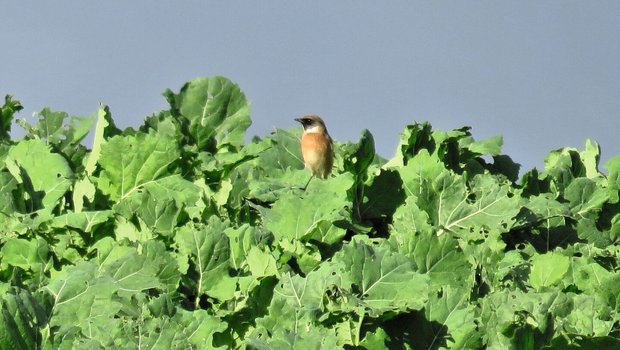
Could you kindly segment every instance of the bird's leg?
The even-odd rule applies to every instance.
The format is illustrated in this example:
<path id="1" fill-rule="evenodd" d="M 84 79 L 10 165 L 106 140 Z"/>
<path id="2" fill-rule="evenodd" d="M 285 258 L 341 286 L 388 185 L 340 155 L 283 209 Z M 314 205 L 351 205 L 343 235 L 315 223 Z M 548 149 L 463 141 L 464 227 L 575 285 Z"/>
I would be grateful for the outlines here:
<path id="1" fill-rule="evenodd" d="M 314 174 L 312 174 L 309 179 L 305 185 L 305 186 L 301 189 L 305 192 L 307 188 L 307 187 L 312 179 L 314 178 Z"/>

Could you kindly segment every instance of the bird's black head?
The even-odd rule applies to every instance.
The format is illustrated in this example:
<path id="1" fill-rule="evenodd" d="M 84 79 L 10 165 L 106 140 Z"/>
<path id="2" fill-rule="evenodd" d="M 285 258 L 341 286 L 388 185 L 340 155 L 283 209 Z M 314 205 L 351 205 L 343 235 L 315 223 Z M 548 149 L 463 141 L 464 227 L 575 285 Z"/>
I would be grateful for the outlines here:
<path id="1" fill-rule="evenodd" d="M 320 127 L 325 128 L 325 125 L 323 121 L 319 116 L 315 115 L 307 115 L 299 118 L 295 118 L 295 120 L 299 122 L 303 125 L 304 129 L 306 129 L 314 127 Z"/>

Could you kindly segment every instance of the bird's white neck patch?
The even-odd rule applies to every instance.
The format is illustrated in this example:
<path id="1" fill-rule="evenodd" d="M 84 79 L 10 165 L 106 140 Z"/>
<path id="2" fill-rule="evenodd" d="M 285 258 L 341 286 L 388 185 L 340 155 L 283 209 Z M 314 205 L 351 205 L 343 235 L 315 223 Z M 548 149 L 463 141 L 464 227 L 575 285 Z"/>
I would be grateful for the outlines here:
<path id="1" fill-rule="evenodd" d="M 321 133 L 321 127 L 317 125 L 310 127 L 306 129 L 305 130 L 306 133 Z"/>

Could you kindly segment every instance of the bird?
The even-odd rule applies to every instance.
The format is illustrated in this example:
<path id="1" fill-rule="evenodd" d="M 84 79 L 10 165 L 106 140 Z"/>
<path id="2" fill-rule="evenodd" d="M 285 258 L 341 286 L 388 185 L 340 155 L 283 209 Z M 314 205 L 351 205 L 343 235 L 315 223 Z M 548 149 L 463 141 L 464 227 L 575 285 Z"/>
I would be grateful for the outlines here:
<path id="1" fill-rule="evenodd" d="M 305 166 L 311 172 L 311 176 L 304 188 L 306 188 L 314 176 L 318 177 L 322 179 L 327 179 L 332 170 L 334 156 L 333 151 L 333 141 L 328 132 L 324 122 L 318 115 L 307 115 L 294 119 L 302 124 L 304 130 L 301 139 L 301 151 Z"/>

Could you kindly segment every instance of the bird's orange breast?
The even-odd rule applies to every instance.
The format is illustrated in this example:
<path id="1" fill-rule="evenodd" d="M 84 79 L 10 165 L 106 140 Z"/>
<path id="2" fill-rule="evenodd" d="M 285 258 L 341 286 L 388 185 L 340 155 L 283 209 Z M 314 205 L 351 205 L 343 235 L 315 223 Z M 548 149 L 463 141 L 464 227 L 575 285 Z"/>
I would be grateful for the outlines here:
<path id="1" fill-rule="evenodd" d="M 333 148 L 331 140 L 327 135 L 320 133 L 304 133 L 301 140 L 301 144 L 302 154 L 306 167 L 310 169 L 313 174 L 322 178 L 326 178 L 331 172 L 333 164 Z"/>

